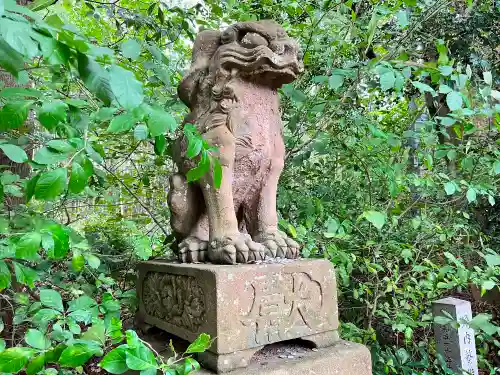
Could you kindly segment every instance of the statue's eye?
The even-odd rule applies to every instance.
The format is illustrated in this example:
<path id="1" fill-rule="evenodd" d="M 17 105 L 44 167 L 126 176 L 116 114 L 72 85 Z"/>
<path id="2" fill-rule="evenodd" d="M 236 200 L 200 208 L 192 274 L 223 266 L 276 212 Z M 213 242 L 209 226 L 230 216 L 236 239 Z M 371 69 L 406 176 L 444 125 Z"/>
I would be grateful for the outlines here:
<path id="1" fill-rule="evenodd" d="M 268 46 L 268 42 L 264 37 L 259 34 L 251 32 L 249 32 L 245 34 L 240 38 L 240 44 L 245 47 L 248 48 L 254 48 L 258 46 Z"/>

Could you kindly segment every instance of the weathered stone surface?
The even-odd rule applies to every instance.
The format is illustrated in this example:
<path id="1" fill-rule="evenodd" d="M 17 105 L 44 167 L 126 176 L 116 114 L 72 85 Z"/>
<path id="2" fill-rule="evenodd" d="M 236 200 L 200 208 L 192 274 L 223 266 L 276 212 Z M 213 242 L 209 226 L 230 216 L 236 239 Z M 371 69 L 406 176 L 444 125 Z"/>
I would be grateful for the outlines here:
<path id="1" fill-rule="evenodd" d="M 298 338 L 304 338 L 319 347 L 330 345 L 338 340 L 338 317 L 336 295 L 335 275 L 331 263 L 325 260 L 276 260 L 268 264 L 230 265 L 225 266 L 208 264 L 179 264 L 159 260 L 140 263 L 139 270 L 138 294 L 140 301 L 140 319 L 146 323 L 157 327 L 191 342 L 201 333 L 207 333 L 216 339 L 208 353 L 199 358 L 205 366 L 222 372 L 247 365 L 253 353 L 268 344 Z"/>
<path id="2" fill-rule="evenodd" d="M 472 321 L 472 310 L 470 302 L 452 297 L 448 297 L 433 302 L 433 314 L 435 317 L 440 316 L 445 316 L 443 311 L 447 312 L 455 319 L 460 322 L 460 326 L 456 329 L 448 324 L 443 325 L 434 323 L 434 331 L 436 342 L 436 349 L 444 358 L 448 367 L 452 370 L 458 373 L 464 370 L 467 374 L 478 375 L 478 368 L 474 334 L 474 330 L 464 322 Z"/>
<path id="3" fill-rule="evenodd" d="M 179 260 L 183 262 L 209 262 L 223 264 L 245 263 L 270 257 L 295 258 L 299 256 L 299 244 L 278 229 L 276 206 L 276 193 L 278 180 L 284 165 L 285 152 L 277 91 L 280 86 L 293 81 L 303 68 L 298 43 L 288 37 L 284 29 L 274 22 L 264 20 L 237 23 L 220 32 L 215 30 L 205 30 L 199 33 L 194 43 L 191 67 L 180 83 L 178 91 L 180 99 L 192 110 L 184 121 L 184 126 L 195 127 L 209 145 L 217 148 L 221 168 L 217 173 L 214 169 L 193 183 L 187 183 L 187 172 L 197 166 L 198 160 L 190 155 L 189 136 L 184 133 L 176 142 L 172 155 L 180 171 L 171 177 L 168 201 L 171 213 L 171 224 L 178 242 Z M 213 177 L 214 173 L 222 176 L 221 186 L 217 187 Z"/>
<path id="4" fill-rule="evenodd" d="M 226 375 L 302 375 L 306 374 L 323 375 L 371 375 L 372 371 L 371 356 L 369 350 L 364 346 L 359 344 L 343 341 L 337 341 L 334 345 L 314 351 L 308 351 L 299 357 L 289 358 L 290 356 L 283 358 L 276 356 L 269 357 L 252 362 L 248 367 L 231 371 Z M 195 374 L 205 375 L 214 374 L 210 370 L 202 369 Z"/>

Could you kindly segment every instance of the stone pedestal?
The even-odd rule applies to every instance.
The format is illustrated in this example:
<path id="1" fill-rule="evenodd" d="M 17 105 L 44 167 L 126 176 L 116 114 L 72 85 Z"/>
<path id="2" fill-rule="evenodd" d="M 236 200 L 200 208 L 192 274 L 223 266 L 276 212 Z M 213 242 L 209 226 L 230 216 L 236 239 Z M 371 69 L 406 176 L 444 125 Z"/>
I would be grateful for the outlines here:
<path id="1" fill-rule="evenodd" d="M 247 366 L 252 356 L 265 345 L 277 342 L 299 338 L 311 342 L 318 348 L 330 346 L 338 341 L 338 318 L 335 276 L 331 263 L 325 260 L 275 260 L 270 263 L 227 265 L 197 264 L 182 264 L 157 260 L 140 263 L 139 271 L 138 296 L 140 300 L 139 321 L 162 329 L 188 341 L 193 341 L 201 333 L 206 333 L 216 339 L 210 349 L 198 357 L 202 365 L 219 373 Z"/>
<path id="2" fill-rule="evenodd" d="M 336 342 L 331 346 L 325 348 L 321 348 L 316 351 L 310 351 L 299 357 L 290 358 L 284 356 L 274 355 L 267 355 L 262 358 L 257 358 L 250 363 L 248 367 L 235 370 L 226 375 L 302 375 L 306 374 L 321 375 L 372 375 L 371 355 L 368 349 L 362 345 L 341 340 Z M 210 370 L 202 369 L 195 373 L 198 375 L 214 375 Z"/>

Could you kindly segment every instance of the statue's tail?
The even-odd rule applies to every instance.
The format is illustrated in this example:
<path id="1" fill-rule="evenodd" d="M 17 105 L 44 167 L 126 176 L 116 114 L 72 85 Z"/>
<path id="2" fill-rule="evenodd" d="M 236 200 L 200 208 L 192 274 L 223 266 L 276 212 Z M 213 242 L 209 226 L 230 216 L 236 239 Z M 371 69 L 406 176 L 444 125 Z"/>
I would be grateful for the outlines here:
<path id="1" fill-rule="evenodd" d="M 188 183 L 185 176 L 181 174 L 175 174 L 170 177 L 170 189 L 168 195 L 168 203 L 171 214 L 170 223 L 171 221 L 171 226 L 179 241 L 188 236 L 197 222 L 204 207 L 202 193 L 197 185 Z"/>

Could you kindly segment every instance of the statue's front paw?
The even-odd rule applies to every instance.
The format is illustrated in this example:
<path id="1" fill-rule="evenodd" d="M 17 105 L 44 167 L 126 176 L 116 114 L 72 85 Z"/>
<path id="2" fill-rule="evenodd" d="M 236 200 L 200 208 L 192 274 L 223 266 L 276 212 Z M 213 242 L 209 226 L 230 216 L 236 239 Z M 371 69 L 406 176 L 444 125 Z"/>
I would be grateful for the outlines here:
<path id="1" fill-rule="evenodd" d="M 300 246 L 297 242 L 290 238 L 283 232 L 279 231 L 269 232 L 262 233 L 256 236 L 256 240 L 264 246 L 266 250 L 266 255 L 274 258 L 278 257 L 283 258 L 295 259 L 299 257 Z"/>
<path id="2" fill-rule="evenodd" d="M 183 263 L 201 263 L 205 261 L 207 256 L 208 242 L 200 239 L 194 236 L 189 236 L 182 241 L 179 245 L 179 260 Z"/>
<path id="3" fill-rule="evenodd" d="M 212 263 L 221 264 L 225 264 L 246 263 L 251 261 L 262 260 L 264 259 L 265 249 L 261 244 L 254 242 L 248 234 L 239 233 L 239 234 L 225 237 L 211 241 L 208 252 L 208 258 Z"/>

